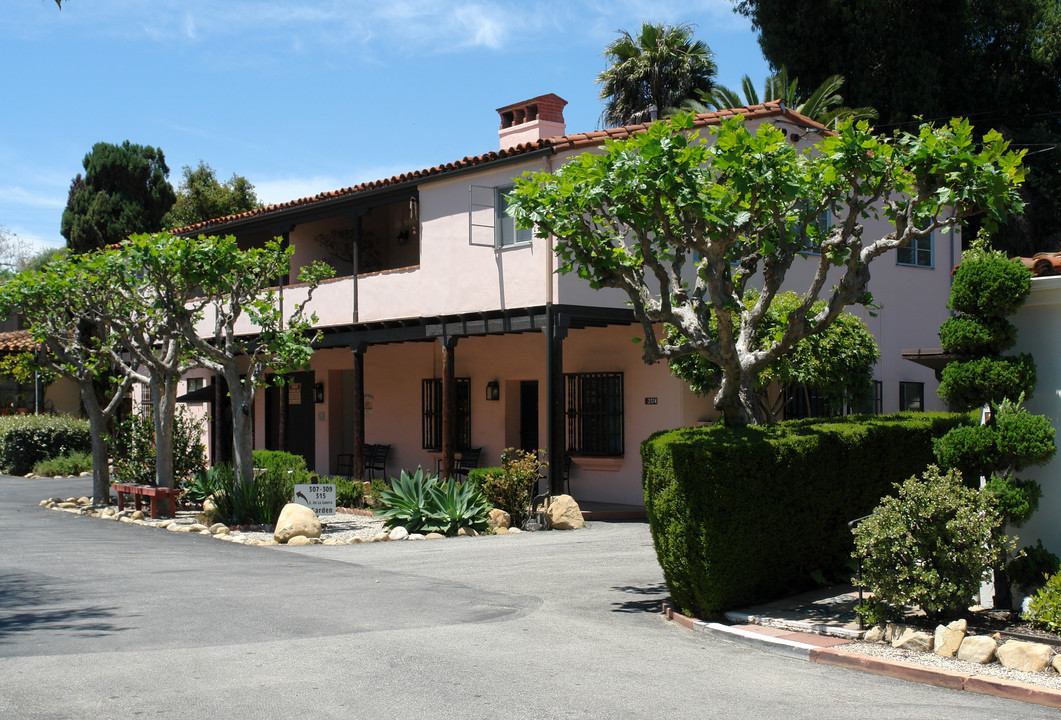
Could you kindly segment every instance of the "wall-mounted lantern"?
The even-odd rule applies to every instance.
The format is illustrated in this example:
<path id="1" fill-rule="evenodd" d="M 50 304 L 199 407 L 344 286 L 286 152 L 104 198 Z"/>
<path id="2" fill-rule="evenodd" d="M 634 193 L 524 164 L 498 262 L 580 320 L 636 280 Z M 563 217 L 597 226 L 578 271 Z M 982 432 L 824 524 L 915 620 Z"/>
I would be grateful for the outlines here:
<path id="1" fill-rule="evenodd" d="M 497 380 L 492 380 L 486 384 L 486 401 L 498 401 L 500 396 L 499 384 Z"/>
<path id="2" fill-rule="evenodd" d="M 324 403 L 324 383 L 316 383 L 314 386 L 314 400 L 316 404 Z"/>

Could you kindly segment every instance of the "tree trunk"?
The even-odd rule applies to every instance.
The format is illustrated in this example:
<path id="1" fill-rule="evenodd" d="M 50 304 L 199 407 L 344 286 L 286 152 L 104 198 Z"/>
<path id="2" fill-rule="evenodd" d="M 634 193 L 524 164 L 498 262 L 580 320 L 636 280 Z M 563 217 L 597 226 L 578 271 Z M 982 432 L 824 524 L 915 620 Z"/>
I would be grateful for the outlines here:
<path id="1" fill-rule="evenodd" d="M 149 385 L 153 402 L 153 412 L 155 439 L 156 484 L 160 487 L 174 488 L 174 440 L 173 436 L 176 402 L 176 377 L 164 376 L 160 378 L 153 374 Z"/>
<path id="2" fill-rule="evenodd" d="M 100 407 L 96 396 L 94 383 L 90 380 L 80 383 L 81 397 L 90 422 L 91 445 L 93 465 L 93 502 L 97 505 L 110 505 L 109 447 L 107 441 L 108 433 L 108 418 Z"/>
<path id="3" fill-rule="evenodd" d="M 239 379 L 239 372 L 225 373 L 232 405 L 233 441 L 233 451 L 234 473 L 237 482 L 253 482 L 253 396 L 249 396 Z"/>
<path id="4" fill-rule="evenodd" d="M 732 427 L 740 427 L 759 424 L 756 409 L 756 396 L 754 390 L 754 374 L 724 371 L 722 381 L 714 401 L 715 408 L 722 414 L 725 425 Z"/>

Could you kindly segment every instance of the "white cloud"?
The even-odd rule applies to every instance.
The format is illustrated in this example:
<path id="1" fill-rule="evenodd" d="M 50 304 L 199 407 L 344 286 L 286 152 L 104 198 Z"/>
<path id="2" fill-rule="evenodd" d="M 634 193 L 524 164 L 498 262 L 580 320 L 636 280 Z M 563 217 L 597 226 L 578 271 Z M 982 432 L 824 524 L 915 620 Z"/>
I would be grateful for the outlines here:
<path id="1" fill-rule="evenodd" d="M 318 175 L 305 177 L 291 176 L 260 180 L 254 180 L 252 174 L 247 175 L 254 185 L 259 200 L 266 205 L 279 204 L 316 195 L 323 192 L 333 191 L 367 182 L 389 178 L 411 170 L 411 166 L 381 166 L 355 170 L 351 175 L 343 176 Z"/>
<path id="2" fill-rule="evenodd" d="M 30 192 L 21 187 L 15 186 L 0 187 L 0 200 L 13 204 L 41 208 L 63 209 L 66 205 L 66 197 L 62 196 Z"/>

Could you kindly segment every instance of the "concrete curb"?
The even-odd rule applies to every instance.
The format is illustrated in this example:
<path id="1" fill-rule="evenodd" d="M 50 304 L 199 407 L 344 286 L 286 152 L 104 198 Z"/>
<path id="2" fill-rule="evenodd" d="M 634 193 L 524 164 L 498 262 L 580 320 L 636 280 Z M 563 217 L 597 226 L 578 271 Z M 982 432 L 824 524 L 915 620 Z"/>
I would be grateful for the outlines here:
<path id="1" fill-rule="evenodd" d="M 817 663 L 856 670 L 873 674 L 955 690 L 969 692 L 1061 709 L 1061 691 L 1036 686 L 1003 679 L 937 669 L 904 662 L 853 653 L 772 636 L 749 630 L 701 620 L 683 615 L 668 602 L 664 602 L 662 609 L 664 617 L 694 631 L 760 647 L 778 653 Z M 755 617 L 739 614 L 750 620 Z"/>
<path id="2" fill-rule="evenodd" d="M 840 638 L 848 640 L 860 640 L 865 633 L 861 631 L 822 624 L 790 620 L 784 620 L 732 611 L 724 612 L 724 617 L 730 622 L 736 624 L 753 624 L 767 626 L 797 632 L 801 632 Z"/>

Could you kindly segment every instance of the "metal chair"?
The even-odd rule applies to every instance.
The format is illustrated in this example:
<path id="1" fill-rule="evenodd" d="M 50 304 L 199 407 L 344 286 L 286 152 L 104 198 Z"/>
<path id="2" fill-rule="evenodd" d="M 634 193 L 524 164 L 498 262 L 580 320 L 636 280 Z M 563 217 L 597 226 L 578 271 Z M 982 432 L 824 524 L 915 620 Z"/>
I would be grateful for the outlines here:
<path id="1" fill-rule="evenodd" d="M 455 461 L 453 473 L 454 477 L 458 478 L 462 477 L 466 479 L 469 471 L 478 467 L 482 452 L 482 448 L 469 448 L 462 451 L 460 458 Z"/>
<path id="2" fill-rule="evenodd" d="M 390 444 L 374 444 L 365 446 L 366 479 L 370 480 L 374 479 L 377 472 L 381 478 L 386 478 L 386 463 L 390 448 Z"/>
<path id="3" fill-rule="evenodd" d="M 336 473 L 337 475 L 349 478 L 353 476 L 353 454 L 349 453 L 341 453 L 337 455 Z"/>

